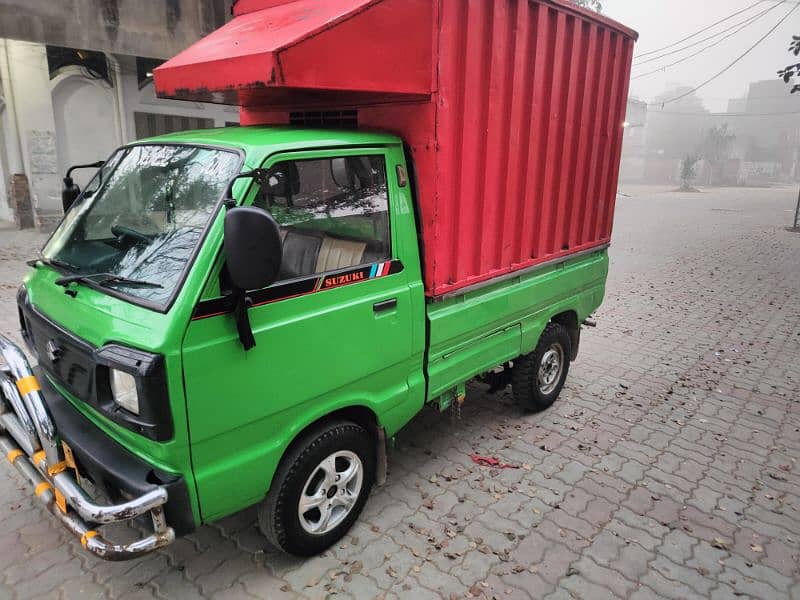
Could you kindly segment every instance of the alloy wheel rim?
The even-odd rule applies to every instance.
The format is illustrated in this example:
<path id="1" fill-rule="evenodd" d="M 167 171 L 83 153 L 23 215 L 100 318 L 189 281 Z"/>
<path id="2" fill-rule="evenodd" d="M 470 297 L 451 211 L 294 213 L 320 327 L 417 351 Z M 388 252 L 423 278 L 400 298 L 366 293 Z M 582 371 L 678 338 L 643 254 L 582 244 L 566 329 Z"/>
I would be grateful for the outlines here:
<path id="1" fill-rule="evenodd" d="M 352 451 L 337 451 L 325 458 L 312 472 L 302 489 L 298 505 L 298 514 L 301 525 L 305 531 L 313 535 L 325 535 L 337 527 L 352 511 L 361 493 L 364 469 L 361 459 Z"/>
<path id="2" fill-rule="evenodd" d="M 542 356 L 538 376 L 538 384 L 540 393 L 544 395 L 548 395 L 554 391 L 560 380 L 563 372 L 564 364 L 564 351 L 560 344 L 553 343 L 545 352 Z"/>

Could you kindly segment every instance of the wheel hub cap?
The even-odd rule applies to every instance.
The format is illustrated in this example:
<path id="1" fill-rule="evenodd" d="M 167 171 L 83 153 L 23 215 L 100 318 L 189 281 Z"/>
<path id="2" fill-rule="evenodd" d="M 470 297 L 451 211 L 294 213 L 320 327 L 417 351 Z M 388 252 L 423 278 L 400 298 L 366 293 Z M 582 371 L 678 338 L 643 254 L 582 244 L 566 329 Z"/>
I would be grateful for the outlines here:
<path id="1" fill-rule="evenodd" d="M 552 344 L 542 356 L 538 376 L 538 384 L 540 392 L 545 395 L 552 393 L 560 381 L 564 366 L 564 353 L 562 347 L 558 344 Z"/>
<path id="2" fill-rule="evenodd" d="M 350 513 L 359 497 L 363 481 L 363 465 L 360 459 L 355 453 L 348 451 L 338 451 L 325 458 L 313 471 L 304 485 L 298 504 L 298 514 L 301 525 L 305 531 L 314 535 L 324 535 L 338 526 Z"/>

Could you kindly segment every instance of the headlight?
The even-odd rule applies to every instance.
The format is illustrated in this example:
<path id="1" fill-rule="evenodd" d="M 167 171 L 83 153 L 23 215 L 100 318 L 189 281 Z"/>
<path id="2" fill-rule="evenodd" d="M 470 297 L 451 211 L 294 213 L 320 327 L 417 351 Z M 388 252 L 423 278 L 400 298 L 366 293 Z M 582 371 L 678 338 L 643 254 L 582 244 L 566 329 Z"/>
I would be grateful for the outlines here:
<path id="1" fill-rule="evenodd" d="M 152 440 L 162 442 L 172 439 L 174 432 L 164 355 L 115 344 L 108 344 L 93 352 L 97 367 L 95 376 L 96 388 L 95 407 L 106 417 L 117 424 Z"/>
<path id="2" fill-rule="evenodd" d="M 139 415 L 139 401 L 136 382 L 135 378 L 130 374 L 114 369 L 110 369 L 110 385 L 113 397 L 115 403 L 134 414 Z"/>

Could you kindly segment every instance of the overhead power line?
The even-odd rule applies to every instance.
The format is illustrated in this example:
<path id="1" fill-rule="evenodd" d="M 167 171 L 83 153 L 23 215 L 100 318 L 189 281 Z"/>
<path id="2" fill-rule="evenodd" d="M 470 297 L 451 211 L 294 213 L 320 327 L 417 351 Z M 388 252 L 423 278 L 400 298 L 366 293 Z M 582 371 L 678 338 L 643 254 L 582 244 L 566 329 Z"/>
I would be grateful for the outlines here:
<path id="1" fill-rule="evenodd" d="M 655 106 L 663 106 L 675 102 L 693 94 L 698 91 L 724 74 L 746 57 L 762 43 L 796 12 L 800 7 L 800 3 L 794 5 L 783 18 L 782 18 L 763 36 L 732 62 L 719 72 L 713 76 L 692 89 L 674 98 L 665 101 L 654 103 Z"/>
<path id="2" fill-rule="evenodd" d="M 640 54 L 633 58 L 639 58 L 652 55 L 674 47 L 683 43 L 701 34 L 706 32 L 723 23 L 739 15 L 744 13 L 761 4 L 769 0 L 760 0 L 743 9 L 733 13 L 724 18 L 701 29 L 681 39 L 666 46 L 647 52 Z"/>
<path id="3" fill-rule="evenodd" d="M 777 112 L 761 113 L 748 113 L 738 112 L 724 113 L 726 112 L 718 113 L 689 112 L 673 111 L 653 111 L 649 114 L 658 115 L 673 115 L 680 116 L 703 117 L 743 118 L 746 117 L 760 117 L 781 116 L 800 115 L 800 111 Z"/>
<path id="4" fill-rule="evenodd" d="M 633 76 L 631 79 L 634 80 L 638 79 L 662 72 L 670 68 L 687 61 L 719 45 L 723 42 L 739 33 L 754 24 L 770 12 L 778 8 L 781 5 L 776 5 L 753 17 L 747 22 L 731 33 L 702 48 L 697 51 L 671 63 L 660 66 L 650 71 Z"/>
<path id="5" fill-rule="evenodd" d="M 727 28 L 682 47 L 664 53 L 638 62 L 634 61 L 634 67 L 650 63 L 672 55 L 678 54 L 722 35 L 741 26 L 745 27 L 757 21 L 770 12 L 780 7 L 780 4 L 776 4 L 755 15 L 749 17 L 732 25 Z M 734 33 L 743 30 L 738 28 Z M 727 36 L 721 39 L 726 39 L 731 36 Z"/>

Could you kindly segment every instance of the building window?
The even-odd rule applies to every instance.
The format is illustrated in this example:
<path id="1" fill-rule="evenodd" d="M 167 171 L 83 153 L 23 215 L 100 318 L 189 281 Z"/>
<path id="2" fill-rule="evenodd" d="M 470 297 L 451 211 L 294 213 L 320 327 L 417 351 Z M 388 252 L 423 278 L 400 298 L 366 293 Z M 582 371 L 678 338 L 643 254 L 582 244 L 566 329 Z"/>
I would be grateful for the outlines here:
<path id="1" fill-rule="evenodd" d="M 138 57 L 136 57 L 136 64 L 137 78 L 139 89 L 141 89 L 153 80 L 153 71 L 165 62 L 162 60 Z"/>
<path id="2" fill-rule="evenodd" d="M 70 66 L 76 66 L 84 69 L 88 77 L 102 80 L 112 86 L 112 83 L 109 76 L 107 60 L 104 54 L 100 52 L 55 46 L 47 45 L 46 51 L 49 73 L 51 79 L 55 76 L 60 69 Z"/>

